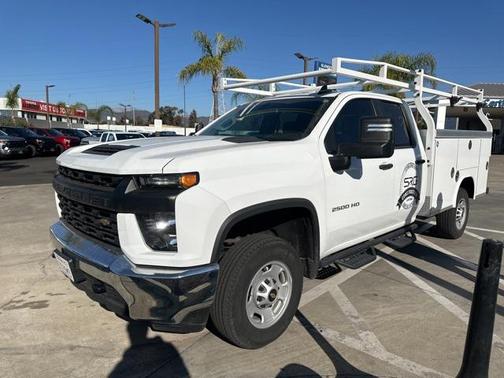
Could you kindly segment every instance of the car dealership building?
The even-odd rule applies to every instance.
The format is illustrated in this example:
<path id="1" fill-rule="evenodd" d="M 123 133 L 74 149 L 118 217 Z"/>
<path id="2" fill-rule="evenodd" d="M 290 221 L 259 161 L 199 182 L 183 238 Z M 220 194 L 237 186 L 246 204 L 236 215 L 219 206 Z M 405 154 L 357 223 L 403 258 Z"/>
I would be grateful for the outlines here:
<path id="1" fill-rule="evenodd" d="M 82 124 L 87 116 L 85 109 L 79 109 L 67 108 L 53 104 L 48 104 L 45 102 L 21 98 L 18 101 L 18 105 L 15 109 L 8 108 L 6 105 L 6 98 L 0 97 L 0 117 L 11 117 L 13 110 L 16 117 L 26 119 L 27 121 L 35 126 L 42 126 L 45 122 L 46 124 L 48 113 L 51 118 L 51 121 L 58 125 L 58 122 L 74 124 Z"/>

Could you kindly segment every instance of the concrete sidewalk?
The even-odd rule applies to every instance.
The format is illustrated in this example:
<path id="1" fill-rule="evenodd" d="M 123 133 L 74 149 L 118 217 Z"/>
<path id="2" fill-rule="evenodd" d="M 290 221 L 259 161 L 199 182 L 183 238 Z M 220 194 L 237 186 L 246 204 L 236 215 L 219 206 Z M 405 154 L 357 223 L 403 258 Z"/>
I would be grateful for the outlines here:
<path id="1" fill-rule="evenodd" d="M 153 333 L 142 323 L 128 324 L 90 301 L 85 294 L 75 289 L 62 274 L 50 257 L 51 248 L 47 228 L 57 218 L 51 185 L 0 187 L 0 365 L 3 377 L 99 376 L 160 376 L 228 377 L 323 376 L 391 376 L 395 377 L 424 376 L 455 376 L 461 363 L 475 274 L 482 237 L 504 238 L 504 217 L 501 210 L 504 197 L 504 157 L 492 158 L 490 187 L 492 194 L 472 203 L 468 232 L 459 240 L 445 240 L 423 235 L 417 243 L 400 251 L 381 246 L 380 259 L 360 270 L 345 270 L 325 280 L 306 280 L 300 310 L 286 333 L 278 340 L 262 349 L 253 351 L 242 350 L 226 343 L 208 331 L 187 335 Z M 491 377 L 500 377 L 504 368 L 504 301 L 500 290 L 491 363 Z"/>

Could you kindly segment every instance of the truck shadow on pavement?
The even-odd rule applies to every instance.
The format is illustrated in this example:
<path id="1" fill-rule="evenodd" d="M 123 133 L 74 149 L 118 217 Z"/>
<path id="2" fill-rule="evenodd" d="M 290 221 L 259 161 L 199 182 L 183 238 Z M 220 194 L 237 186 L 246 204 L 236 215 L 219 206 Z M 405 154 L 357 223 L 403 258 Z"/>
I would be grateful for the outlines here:
<path id="1" fill-rule="evenodd" d="M 127 330 L 131 345 L 124 353 L 121 359 L 109 374 L 110 378 L 121 377 L 145 377 L 154 374 L 161 369 L 165 368 L 169 365 L 170 375 L 174 377 L 188 377 L 189 373 L 177 349 L 170 343 L 163 341 L 161 337 L 148 338 L 147 335 L 149 327 L 146 322 L 138 321 L 130 321 L 127 326 Z"/>
<path id="2" fill-rule="evenodd" d="M 336 371 L 336 376 L 345 377 L 349 376 L 354 377 L 375 377 L 374 375 L 364 372 L 352 365 L 340 354 L 336 350 L 324 337 L 310 321 L 304 316 L 302 312 L 298 310 L 295 316 L 303 327 L 331 361 Z M 321 377 L 321 375 L 309 368 L 303 365 L 292 363 L 294 364 L 289 364 L 282 368 L 280 372 L 276 377 Z"/>
<path id="3" fill-rule="evenodd" d="M 425 261 L 459 275 L 473 283 L 475 282 L 475 277 L 477 269 L 477 264 L 472 264 L 461 259 L 447 255 L 435 249 L 416 243 L 407 247 L 395 250 L 400 253 L 418 259 Z M 473 293 L 455 284 L 425 270 L 420 268 L 394 256 L 378 251 L 377 255 L 386 260 L 407 270 L 421 278 L 447 290 L 471 302 Z M 496 313 L 504 317 L 504 307 L 497 304 Z M 461 269 L 462 267 L 474 271 L 474 276 Z M 504 297 L 504 290 L 499 288 L 498 294 Z"/>

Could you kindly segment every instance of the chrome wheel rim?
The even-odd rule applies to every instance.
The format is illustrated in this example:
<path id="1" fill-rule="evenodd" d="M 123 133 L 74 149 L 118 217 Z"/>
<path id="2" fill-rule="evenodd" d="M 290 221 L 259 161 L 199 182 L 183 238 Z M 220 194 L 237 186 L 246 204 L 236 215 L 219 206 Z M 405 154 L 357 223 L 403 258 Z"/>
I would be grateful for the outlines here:
<path id="1" fill-rule="evenodd" d="M 279 261 L 272 261 L 262 266 L 256 273 L 252 279 L 247 292 L 246 303 L 246 309 L 247 317 L 253 326 L 260 329 L 268 328 L 277 322 L 282 316 L 288 306 L 291 297 L 292 289 L 292 275 L 288 267 L 283 263 Z"/>
<path id="2" fill-rule="evenodd" d="M 457 228 L 461 230 L 464 225 L 467 214 L 467 205 L 465 200 L 461 199 L 458 203 L 456 209 L 456 215 L 455 219 Z"/>

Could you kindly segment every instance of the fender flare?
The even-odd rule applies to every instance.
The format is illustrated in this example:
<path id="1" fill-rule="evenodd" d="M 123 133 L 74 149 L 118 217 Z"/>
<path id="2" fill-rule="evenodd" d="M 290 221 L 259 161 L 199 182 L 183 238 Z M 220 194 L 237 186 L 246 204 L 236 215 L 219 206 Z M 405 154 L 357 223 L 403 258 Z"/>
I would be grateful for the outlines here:
<path id="1" fill-rule="evenodd" d="M 220 250 L 226 236 L 229 232 L 237 223 L 246 219 L 252 216 L 271 211 L 289 208 L 303 208 L 308 210 L 311 217 L 313 228 L 313 244 L 312 248 L 313 254 L 312 258 L 317 267 L 319 262 L 320 254 L 320 231 L 318 217 L 316 209 L 312 202 L 303 198 L 288 198 L 269 201 L 257 204 L 243 208 L 235 212 L 228 216 L 221 226 L 216 236 L 214 243 L 211 259 L 212 263 L 217 262 L 220 257 Z"/>

